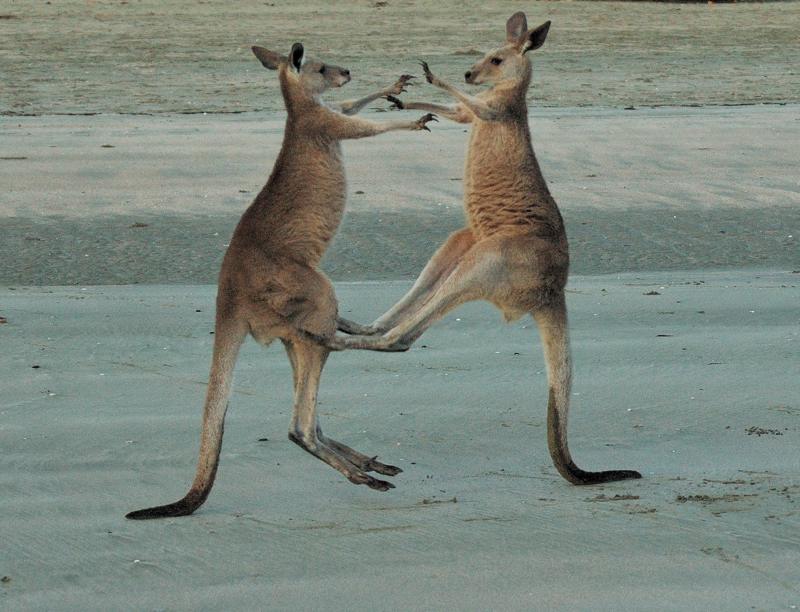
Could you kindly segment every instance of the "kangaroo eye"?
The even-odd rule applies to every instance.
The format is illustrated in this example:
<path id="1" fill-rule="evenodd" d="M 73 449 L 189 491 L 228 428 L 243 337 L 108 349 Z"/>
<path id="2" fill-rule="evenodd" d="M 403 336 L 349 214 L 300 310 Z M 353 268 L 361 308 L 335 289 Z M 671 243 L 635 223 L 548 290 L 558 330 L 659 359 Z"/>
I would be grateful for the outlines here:
<path id="1" fill-rule="evenodd" d="M 324 74 L 326 70 L 326 69 L 325 65 L 322 65 L 318 72 L 321 74 Z"/>
<path id="2" fill-rule="evenodd" d="M 499 65 L 501 64 L 503 60 L 500 58 L 496 57 L 491 59 L 491 63 L 494 65 Z"/>

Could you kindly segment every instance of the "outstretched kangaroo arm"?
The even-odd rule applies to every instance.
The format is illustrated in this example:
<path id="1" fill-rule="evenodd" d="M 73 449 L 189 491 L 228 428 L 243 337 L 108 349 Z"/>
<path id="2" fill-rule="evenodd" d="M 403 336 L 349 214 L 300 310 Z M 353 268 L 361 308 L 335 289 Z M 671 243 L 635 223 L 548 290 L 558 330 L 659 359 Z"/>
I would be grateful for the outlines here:
<path id="1" fill-rule="evenodd" d="M 326 132 L 329 137 L 335 140 L 356 139 L 373 136 L 391 131 L 404 130 L 414 131 L 423 130 L 430 131 L 425 124 L 431 121 L 438 121 L 431 113 L 425 115 L 416 121 L 393 121 L 380 123 L 353 117 L 348 117 L 331 112 Z"/>
<path id="2" fill-rule="evenodd" d="M 471 123 L 474 116 L 464 105 L 460 104 L 449 106 L 424 102 L 404 102 L 392 95 L 387 95 L 386 99 L 393 104 L 394 108 L 412 110 L 422 110 L 432 112 L 451 120 L 460 123 Z"/>
<path id="3" fill-rule="evenodd" d="M 338 104 L 338 109 L 342 114 L 350 116 L 358 113 L 368 104 L 387 95 L 386 90 L 380 90 L 359 99 L 343 101 Z"/>
<path id="4" fill-rule="evenodd" d="M 500 112 L 492 108 L 484 101 L 478 98 L 462 92 L 453 86 L 443 81 L 438 81 L 434 84 L 441 89 L 451 94 L 465 106 L 473 115 L 482 120 L 487 121 L 491 121 L 496 120 L 502 116 Z"/>
<path id="5" fill-rule="evenodd" d="M 502 113 L 490 107 L 485 101 L 462 92 L 453 86 L 435 76 L 430 70 L 426 62 L 420 62 L 424 70 L 427 81 L 437 87 L 449 93 L 458 100 L 477 117 L 482 120 L 489 121 L 496 120 L 502 116 Z"/>
<path id="6" fill-rule="evenodd" d="M 335 108 L 345 115 L 354 115 L 361 111 L 367 104 L 381 98 L 389 96 L 398 95 L 406 91 L 406 86 L 410 80 L 415 77 L 411 75 L 404 74 L 392 85 L 359 99 L 349 100 L 340 102 Z"/>

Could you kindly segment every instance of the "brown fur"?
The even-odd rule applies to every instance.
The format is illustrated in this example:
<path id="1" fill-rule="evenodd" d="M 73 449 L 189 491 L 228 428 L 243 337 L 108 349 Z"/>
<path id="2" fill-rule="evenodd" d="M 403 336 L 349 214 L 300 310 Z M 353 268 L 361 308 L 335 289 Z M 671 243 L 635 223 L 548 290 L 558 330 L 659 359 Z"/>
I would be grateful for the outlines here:
<path id="1" fill-rule="evenodd" d="M 465 166 L 464 190 L 468 227 L 453 234 L 431 259 L 410 291 L 392 308 L 369 327 L 369 335 L 338 337 L 326 343 L 335 350 L 350 348 L 386 351 L 405 350 L 434 322 L 461 303 L 480 298 L 494 303 L 509 321 L 530 312 L 538 323 L 547 365 L 550 390 L 548 406 L 548 445 L 556 468 L 570 483 L 585 484 L 640 477 L 637 471 L 585 472 L 575 465 L 568 450 L 566 430 L 571 382 L 571 370 L 564 291 L 567 280 L 569 261 L 567 237 L 560 211 L 549 191 L 532 148 L 525 97 L 531 80 L 531 65 L 526 53 L 543 45 L 551 22 L 528 31 L 525 15 L 518 12 L 507 21 L 507 43 L 488 54 L 464 74 L 467 83 L 493 85 L 476 96 L 467 95 L 435 76 L 422 61 L 428 82 L 450 93 L 459 103 L 451 107 L 417 102 L 405 103 L 392 96 L 391 101 L 400 108 L 432 110 L 457 122 L 473 124 Z"/>
<path id="2" fill-rule="evenodd" d="M 362 328 L 347 321 L 337 319 L 337 302 L 331 282 L 317 267 L 340 222 L 345 206 L 346 184 L 339 140 L 371 136 L 392 130 L 422 130 L 433 117 L 428 114 L 417 121 L 379 123 L 348 117 L 379 97 L 402 92 L 410 76 L 404 75 L 392 86 L 361 99 L 342 103 L 338 112 L 321 103 L 319 95 L 328 88 L 341 86 L 350 80 L 349 71 L 315 60 L 304 61 L 303 45 L 294 44 L 288 58 L 256 46 L 252 50 L 265 67 L 278 70 L 279 82 L 288 113 L 283 144 L 268 181 L 240 220 L 224 258 L 219 276 L 214 351 L 203 420 L 199 460 L 194 481 L 186 497 L 172 504 L 128 513 L 128 518 L 141 519 L 190 514 L 204 502 L 210 492 L 218 466 L 225 417 L 235 361 L 242 342 L 249 333 L 265 346 L 277 338 L 282 340 L 293 367 L 295 402 L 289 437 L 312 454 L 333 466 L 353 482 L 384 491 L 393 485 L 367 475 L 368 470 L 394 476 L 400 468 L 390 467 L 322 435 L 316 416 L 316 392 L 328 350 L 307 340 L 311 337 L 332 337 L 338 327 L 355 332 Z"/>

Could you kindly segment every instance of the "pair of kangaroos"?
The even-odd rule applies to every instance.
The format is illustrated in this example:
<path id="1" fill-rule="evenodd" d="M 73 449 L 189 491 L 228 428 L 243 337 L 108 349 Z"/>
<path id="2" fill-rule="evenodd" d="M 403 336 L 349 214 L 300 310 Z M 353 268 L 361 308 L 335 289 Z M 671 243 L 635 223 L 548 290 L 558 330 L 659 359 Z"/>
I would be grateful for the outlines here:
<path id="1" fill-rule="evenodd" d="M 395 97 L 403 92 L 410 77 L 404 74 L 394 85 L 362 99 L 341 103 L 337 110 L 321 103 L 319 96 L 328 89 L 342 86 L 350 80 L 349 70 L 305 57 L 302 44 L 295 44 L 287 57 L 255 46 L 253 52 L 266 68 L 277 71 L 288 115 L 283 144 L 269 180 L 239 221 L 223 262 L 219 278 L 213 358 L 203 418 L 199 458 L 195 478 L 187 494 L 176 503 L 130 512 L 127 518 L 146 519 L 190 514 L 203 504 L 211 490 L 218 467 L 224 421 L 237 353 L 248 333 L 264 346 L 280 338 L 292 365 L 295 397 L 289 439 L 344 474 L 351 482 L 386 492 L 394 485 L 368 475 L 369 471 L 393 477 L 402 471 L 323 435 L 316 415 L 318 381 L 329 352 L 351 348 L 384 351 L 405 351 L 432 324 L 461 303 L 482 298 L 496 305 L 509 321 L 530 312 L 539 326 L 547 367 L 549 390 L 547 423 L 549 452 L 559 473 L 572 484 L 590 484 L 640 477 L 638 472 L 627 470 L 589 472 L 576 467 L 567 446 L 567 417 L 572 380 L 564 290 L 568 271 L 568 246 L 562 217 L 548 189 L 532 149 L 525 96 L 531 80 L 531 66 L 527 53 L 543 45 L 551 22 L 528 30 L 525 14 L 517 12 L 506 23 L 506 42 L 465 72 L 466 83 L 491 86 L 476 96 L 467 95 L 434 75 L 422 61 L 427 81 L 455 97 L 455 106 L 402 102 Z M 340 223 L 347 194 L 339 141 L 376 135 L 393 130 L 427 130 L 426 124 L 436 118 L 431 112 L 458 122 L 472 124 L 464 181 L 467 227 L 451 235 L 430 260 L 407 295 L 369 327 L 338 318 L 334 289 L 317 265 Z M 402 108 L 430 111 L 416 121 L 378 123 L 349 116 L 382 96 Z"/>

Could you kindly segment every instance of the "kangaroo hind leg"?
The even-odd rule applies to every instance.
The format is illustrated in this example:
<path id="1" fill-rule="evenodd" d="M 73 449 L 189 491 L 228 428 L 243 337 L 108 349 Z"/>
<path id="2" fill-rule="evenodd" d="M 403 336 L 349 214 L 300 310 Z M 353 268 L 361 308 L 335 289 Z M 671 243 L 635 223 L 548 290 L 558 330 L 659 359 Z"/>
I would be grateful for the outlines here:
<path id="1" fill-rule="evenodd" d="M 385 313 L 368 326 L 360 325 L 344 319 L 338 319 L 338 330 L 350 335 L 370 336 L 380 334 L 395 326 L 403 319 L 411 315 L 423 305 L 455 269 L 460 259 L 476 242 L 470 228 L 465 228 L 450 235 L 443 245 L 436 251 L 406 294 Z"/>
<path id="2" fill-rule="evenodd" d="M 500 253 L 492 246 L 483 248 L 476 246 L 469 250 L 456 264 L 452 270 L 433 291 L 423 304 L 402 318 L 390 329 L 381 336 L 338 336 L 331 339 L 322 341 L 333 350 L 355 349 L 394 352 L 407 350 L 431 325 L 443 317 L 450 311 L 463 303 L 479 299 L 488 299 L 500 291 L 505 283 L 505 266 Z"/>
<path id="3" fill-rule="evenodd" d="M 337 317 L 337 329 L 347 334 L 356 335 L 370 335 L 379 333 L 379 330 L 377 330 L 371 326 L 362 325 L 342 317 Z"/>
<path id="4" fill-rule="evenodd" d="M 328 445 L 328 439 L 321 437 L 316 413 L 317 393 L 322 370 L 329 351 L 325 348 L 308 342 L 292 342 L 286 344 L 294 370 L 295 386 L 295 397 L 293 413 L 289 434 L 289 439 L 308 452 L 326 463 L 341 473 L 355 484 L 363 484 L 375 490 L 386 491 L 395 487 L 390 483 L 377 479 L 367 474 L 362 458 L 369 460 L 369 458 L 339 444 L 339 450 Z M 338 452 L 342 447 L 350 451 L 355 462 L 351 461 L 346 452 L 342 454 Z M 390 469 L 394 466 L 384 466 L 375 462 L 372 469 L 379 465 Z"/>
<path id="5" fill-rule="evenodd" d="M 373 323 L 371 327 L 374 332 L 383 332 L 395 326 L 403 319 L 411 315 L 423 305 L 445 281 L 455 269 L 461 259 L 475 243 L 474 236 L 469 228 L 465 228 L 450 235 L 443 245 L 437 250 L 426 265 L 409 291 L 393 306 Z"/>
<path id="6" fill-rule="evenodd" d="M 364 472 L 377 472 L 389 476 L 394 476 L 402 472 L 401 468 L 395 466 L 384 464 L 377 461 L 377 456 L 373 457 L 363 454 L 342 443 L 323 435 L 321 427 L 317 421 L 316 430 L 317 437 L 320 442 L 346 459 Z M 298 382 L 298 364 L 296 352 L 292 342 L 284 340 L 283 342 L 293 370 L 293 382 L 296 389 Z"/>

